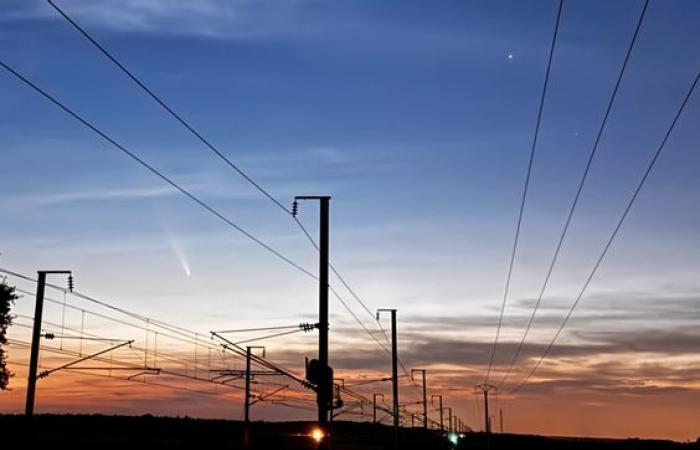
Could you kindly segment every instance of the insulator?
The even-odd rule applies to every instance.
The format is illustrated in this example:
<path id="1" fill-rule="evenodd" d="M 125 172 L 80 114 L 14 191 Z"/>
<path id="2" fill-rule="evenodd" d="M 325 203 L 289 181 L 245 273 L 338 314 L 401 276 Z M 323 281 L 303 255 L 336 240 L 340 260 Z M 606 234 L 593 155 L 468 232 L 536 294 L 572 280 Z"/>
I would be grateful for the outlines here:
<path id="1" fill-rule="evenodd" d="M 71 273 L 68 277 L 68 290 L 71 292 L 73 292 L 74 288 L 74 280 L 72 275 Z"/>
<path id="2" fill-rule="evenodd" d="M 51 340 L 55 338 L 55 334 L 53 333 L 47 333 L 43 336 L 47 339 Z"/>
<path id="3" fill-rule="evenodd" d="M 295 217 L 297 216 L 298 212 L 298 201 L 296 200 L 294 200 L 292 204 L 292 216 Z"/>

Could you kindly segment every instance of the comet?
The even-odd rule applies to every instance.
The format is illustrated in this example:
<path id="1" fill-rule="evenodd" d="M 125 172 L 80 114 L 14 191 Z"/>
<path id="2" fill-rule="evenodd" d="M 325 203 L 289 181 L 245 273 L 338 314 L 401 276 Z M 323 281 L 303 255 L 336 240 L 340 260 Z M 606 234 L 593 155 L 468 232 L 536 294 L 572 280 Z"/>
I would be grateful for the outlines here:
<path id="1" fill-rule="evenodd" d="M 184 250 L 180 241 L 171 230 L 167 230 L 167 235 L 169 244 L 171 248 L 175 254 L 186 276 L 189 277 L 191 276 L 191 270 L 189 262 Z"/>

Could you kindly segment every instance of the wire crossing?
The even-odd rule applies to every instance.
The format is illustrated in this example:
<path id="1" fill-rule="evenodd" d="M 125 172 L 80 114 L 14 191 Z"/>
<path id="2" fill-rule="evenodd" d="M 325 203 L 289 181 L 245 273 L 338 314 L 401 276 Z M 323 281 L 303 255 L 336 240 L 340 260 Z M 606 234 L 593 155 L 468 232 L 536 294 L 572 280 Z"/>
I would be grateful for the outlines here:
<path id="1" fill-rule="evenodd" d="M 560 0 L 558 6 L 553 34 L 550 47 L 545 77 L 540 98 L 535 128 L 532 141 L 524 186 L 521 198 L 517 223 L 506 280 L 496 333 L 490 356 L 485 382 L 488 382 L 493 365 L 500 336 L 505 310 L 510 288 L 515 258 L 519 242 L 521 228 L 526 200 L 530 182 L 534 158 L 538 140 L 546 95 L 550 77 L 554 53 L 556 45 L 563 6 L 563 0 Z"/>
<path id="2" fill-rule="evenodd" d="M 648 7 L 649 0 L 645 0 L 635 29 L 629 46 L 607 105 L 606 110 L 592 147 L 584 170 L 575 195 L 562 230 L 554 253 L 549 265 L 545 278 L 534 307 L 522 337 L 506 371 L 498 385 L 499 388 L 506 382 L 518 358 L 521 353 L 525 342 L 528 336 L 546 290 L 548 285 L 570 225 L 581 195 L 605 128 L 622 80 L 627 68 L 631 53 L 634 47 Z"/>
<path id="3" fill-rule="evenodd" d="M 149 87 L 110 52 L 94 38 L 79 24 L 51 0 L 46 0 L 52 7 L 85 38 L 149 96 L 210 150 L 279 208 L 292 217 L 297 225 L 318 252 L 318 245 L 302 223 L 279 201 L 229 158 L 190 124 L 187 120 Z M 358 304 L 373 318 L 375 318 L 371 311 L 330 262 L 329 267 Z M 355 320 L 359 322 L 359 318 L 351 312 L 347 304 L 342 301 L 344 308 L 349 311 Z M 376 321 L 378 327 L 385 336 L 388 343 L 388 338 L 380 323 Z M 367 329 L 362 323 L 361 327 Z"/>
<path id="4" fill-rule="evenodd" d="M 4 61 L 0 60 L 0 65 L 18 79 L 65 112 L 98 135 L 103 139 L 141 165 L 149 171 L 174 188 L 203 208 L 275 256 L 313 279 L 318 279 L 315 275 L 238 225 L 208 204 L 174 181 L 159 171 L 135 154 L 119 143 L 74 111 L 8 65 Z"/>
<path id="5" fill-rule="evenodd" d="M 698 72 L 668 128 L 627 204 L 611 235 L 578 294 L 556 332 L 544 351 L 528 374 L 510 393 L 517 392 L 527 383 L 549 354 L 564 329 L 568 323 L 583 296 L 618 234 L 631 209 L 648 178 L 667 142 L 695 89 L 700 78 L 700 72 Z"/>
<path id="6" fill-rule="evenodd" d="M 130 342 L 128 349 L 135 353 L 131 359 L 124 360 L 123 355 L 120 359 L 104 358 L 99 352 L 84 358 L 103 363 L 105 366 L 73 367 L 79 360 L 55 369 L 49 369 L 49 373 L 69 369 L 73 372 L 94 375 L 101 374 L 86 371 L 129 370 L 135 373 L 127 378 L 118 377 L 114 378 L 131 380 L 138 375 L 161 375 L 167 378 L 179 378 L 212 383 L 240 390 L 244 388 L 228 383 L 236 378 L 223 380 L 219 377 L 202 377 L 197 375 L 197 348 L 203 348 L 211 353 L 212 350 L 227 352 L 235 358 L 242 359 L 237 344 L 226 349 L 214 342 L 200 339 L 202 334 L 157 320 L 126 310 L 77 292 L 69 292 L 70 296 L 76 299 L 83 299 L 142 322 L 142 324 L 79 307 L 74 304 L 47 297 L 43 300 L 81 313 L 83 321 L 87 314 L 91 317 L 99 318 L 137 330 L 146 331 L 145 347 L 132 345 L 133 339 L 124 338 L 120 339 L 108 338 L 84 330 L 81 322 L 81 328 L 77 329 L 65 324 L 65 312 L 62 312 L 60 323 L 42 320 L 43 325 L 60 329 L 60 334 L 49 328 L 42 329 L 42 337 L 47 340 L 62 339 L 73 339 L 83 341 L 98 343 Z M 266 359 L 258 358 L 253 363 L 272 369 L 279 376 L 288 377 L 305 384 L 303 380 L 292 372 Z M 62 355 L 76 357 L 83 357 L 83 352 L 54 347 L 42 343 L 41 349 Z M 169 353 L 158 345 L 158 336 L 178 341 L 175 354 Z M 1 273 L 33 283 L 37 283 L 34 278 L 5 269 L 0 269 Z M 18 322 L 14 324 L 22 328 L 30 328 L 34 317 L 16 313 L 15 317 L 29 323 Z M 181 350 L 182 344 L 194 344 L 194 361 Z M 208 362 L 200 360 L 199 365 L 204 365 L 205 371 L 210 374 L 217 371 L 212 368 L 212 362 L 210 357 Z M 17 292 L 33 296 L 36 292 L 16 287 Z M 63 288 L 47 283 L 49 288 L 64 292 Z M 154 342 L 149 350 L 148 335 L 153 335 Z M 301 331 L 312 329 L 311 325 L 303 324 Z M 277 337 L 277 335 L 268 335 L 256 339 L 267 339 Z M 171 363 L 163 367 L 158 362 Z M 177 363 L 178 367 L 172 367 L 172 363 Z M 166 385 L 175 389 L 179 386 Z M 265 381 L 265 385 L 272 384 Z M 222 361 L 226 364 L 225 357 Z"/>
<path id="7" fill-rule="evenodd" d="M 46 0 L 56 11 L 97 48 L 132 80 L 193 135 L 219 157 L 223 161 L 271 201 L 286 213 L 291 214 L 291 212 L 279 201 L 259 184 L 248 175 L 241 168 L 228 158 L 191 125 L 177 112 L 143 82 L 137 77 L 99 43 L 93 38 L 76 22 L 61 9 L 51 0 Z"/>

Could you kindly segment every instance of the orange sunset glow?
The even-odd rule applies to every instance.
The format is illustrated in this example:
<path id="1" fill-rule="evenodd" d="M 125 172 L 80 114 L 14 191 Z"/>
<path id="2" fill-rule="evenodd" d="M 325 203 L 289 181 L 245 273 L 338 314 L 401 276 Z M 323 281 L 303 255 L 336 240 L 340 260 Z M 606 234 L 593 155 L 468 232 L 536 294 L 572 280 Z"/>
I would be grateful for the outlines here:
<path id="1" fill-rule="evenodd" d="M 427 2 L 416 0 L 1 0 L 0 5 L 0 407 L 1 448 L 95 450 L 213 448 L 223 450 L 689 450 L 700 447 L 700 245 L 700 0 L 512 0 Z"/>

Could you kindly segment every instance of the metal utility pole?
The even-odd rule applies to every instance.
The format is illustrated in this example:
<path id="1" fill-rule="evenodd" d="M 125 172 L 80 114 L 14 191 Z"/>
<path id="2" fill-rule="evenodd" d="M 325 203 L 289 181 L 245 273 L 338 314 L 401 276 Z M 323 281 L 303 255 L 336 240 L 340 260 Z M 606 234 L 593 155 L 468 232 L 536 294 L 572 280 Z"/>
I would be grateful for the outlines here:
<path id="1" fill-rule="evenodd" d="M 504 425 L 503 416 L 503 412 L 502 408 L 499 408 L 500 424 L 500 433 L 503 434 L 504 432 Z"/>
<path id="2" fill-rule="evenodd" d="M 448 432 L 450 432 L 450 434 L 453 430 L 453 422 L 452 409 L 453 408 L 450 407 L 446 408 L 448 411 Z"/>
<path id="3" fill-rule="evenodd" d="M 298 200 L 316 200 L 320 202 L 319 249 L 319 352 L 318 356 L 320 372 L 319 382 L 317 386 L 317 401 L 319 425 L 327 436 L 328 432 L 329 411 L 332 398 L 333 384 L 328 355 L 328 334 L 329 330 L 328 309 L 329 261 L 329 210 L 330 196 L 295 196 L 292 214 L 296 215 L 297 204 Z"/>
<path id="4" fill-rule="evenodd" d="M 392 394 L 393 414 L 394 436 L 394 445 L 395 449 L 399 448 L 398 442 L 399 424 L 399 403 L 398 380 L 398 371 L 397 342 L 396 309 L 378 309 L 376 314 L 377 320 L 379 320 L 380 312 L 391 312 L 391 318 L 392 350 Z"/>
<path id="5" fill-rule="evenodd" d="M 428 416 L 427 401 L 426 378 L 426 369 L 412 369 L 411 372 L 412 379 L 415 372 L 420 372 L 422 375 L 422 383 L 423 405 L 423 427 L 428 430 Z"/>
<path id="6" fill-rule="evenodd" d="M 375 394 L 377 393 L 373 394 L 373 423 L 377 424 L 377 397 L 381 397 L 383 402 L 384 398 L 384 394 Z"/>
<path id="7" fill-rule="evenodd" d="M 438 407 L 440 415 L 440 430 L 444 432 L 443 417 L 443 399 L 442 395 L 432 395 L 431 397 L 431 401 L 438 397 L 439 401 Z"/>
<path id="8" fill-rule="evenodd" d="M 396 309 L 377 309 L 377 320 L 379 320 L 379 313 L 384 312 L 391 312 L 391 377 L 392 409 L 394 417 L 394 448 L 399 449 L 399 379 L 398 360 L 396 336 Z"/>
<path id="9" fill-rule="evenodd" d="M 25 409 L 26 416 L 33 416 L 34 410 L 36 385 L 37 377 L 39 352 L 40 348 L 43 307 L 47 274 L 68 274 L 68 290 L 73 291 L 73 280 L 71 271 L 62 270 L 60 271 L 38 271 L 35 306 L 34 321 L 33 327 L 31 349 Z"/>
<path id="10" fill-rule="evenodd" d="M 488 396 L 490 391 L 498 389 L 494 386 L 489 384 L 481 384 L 476 386 L 475 385 L 475 389 L 482 390 L 484 398 L 484 404 L 485 411 L 484 413 L 485 423 L 484 430 L 488 437 L 491 431 L 491 423 L 489 415 L 489 411 Z"/>
<path id="11" fill-rule="evenodd" d="M 250 395 L 251 373 L 251 361 L 252 349 L 258 348 L 263 349 L 263 357 L 265 357 L 265 346 L 246 346 L 246 361 L 245 384 L 244 425 L 243 442 L 243 449 L 249 449 L 249 438 L 250 418 L 249 414 L 250 406 Z"/>

